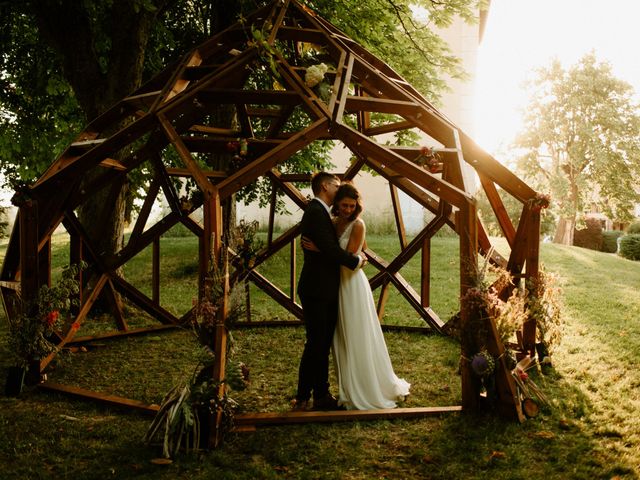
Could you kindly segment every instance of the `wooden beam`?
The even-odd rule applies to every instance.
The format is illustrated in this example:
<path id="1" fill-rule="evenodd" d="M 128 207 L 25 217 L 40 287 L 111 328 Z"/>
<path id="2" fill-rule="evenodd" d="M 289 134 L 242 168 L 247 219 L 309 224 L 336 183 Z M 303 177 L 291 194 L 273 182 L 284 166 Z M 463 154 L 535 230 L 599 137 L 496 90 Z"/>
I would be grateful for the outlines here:
<path id="1" fill-rule="evenodd" d="M 482 173 L 479 173 L 479 178 L 482 186 L 500 227 L 511 249 L 512 248 L 516 233 L 515 229 L 502 200 L 493 181 L 490 180 L 487 176 Z"/>
<path id="2" fill-rule="evenodd" d="M 468 337 L 464 334 L 471 330 L 475 310 L 466 296 L 468 290 L 475 286 L 477 275 L 477 228 L 475 205 L 472 201 L 460 208 L 457 214 L 456 223 L 459 227 L 460 257 L 460 296 L 461 300 L 460 321 L 461 335 L 463 339 L 461 342 L 461 355 L 464 360 L 461 364 L 462 394 L 462 401 L 463 409 L 469 411 L 477 411 L 479 406 L 479 392 L 480 385 L 478 377 L 472 372 L 470 359 L 477 351 L 478 346 L 472 344 L 464 339 Z"/>
<path id="3" fill-rule="evenodd" d="M 158 237 L 167 231 L 182 219 L 180 215 L 172 211 L 145 231 L 133 242 L 131 241 L 114 256 L 106 260 L 107 264 L 103 270 L 115 270 L 124 264 L 147 247 Z"/>
<path id="4" fill-rule="evenodd" d="M 336 137 L 348 146 L 351 150 L 359 152 L 367 157 L 367 162 L 379 164 L 382 170 L 388 167 L 399 174 L 411 179 L 416 184 L 436 194 L 458 207 L 472 197 L 469 194 L 445 182 L 409 161 L 394 153 L 384 146 L 378 144 L 359 132 L 345 125 L 339 125 L 336 129 Z"/>
<path id="5" fill-rule="evenodd" d="M 342 52 L 338 66 L 336 77 L 334 81 L 333 90 L 329 107 L 329 111 L 332 112 L 332 122 L 342 121 L 346 106 L 352 72 L 353 68 L 354 60 L 352 55 L 347 55 L 346 52 Z"/>
<path id="6" fill-rule="evenodd" d="M 390 192 L 391 196 L 393 211 L 400 243 L 401 250 L 405 249 L 407 245 L 407 241 L 402 213 L 402 209 L 400 205 L 400 202 L 396 186 L 390 182 L 389 184 Z"/>
<path id="7" fill-rule="evenodd" d="M 240 103 L 246 105 L 284 105 L 295 106 L 304 102 L 300 94 L 294 91 L 272 90 L 246 90 L 235 88 L 224 88 L 210 87 L 199 93 L 198 97 L 203 103 L 224 104 L 235 104 Z"/>
<path id="8" fill-rule="evenodd" d="M 221 198 L 224 199 L 241 188 L 251 183 L 256 179 L 267 172 L 277 164 L 287 159 L 295 153 L 313 141 L 319 136 L 327 131 L 329 120 L 325 118 L 316 121 L 309 126 L 275 148 L 251 162 L 218 184 Z"/>
<path id="9" fill-rule="evenodd" d="M 255 270 L 251 270 L 249 273 L 250 280 L 254 282 L 254 284 L 264 291 L 282 306 L 299 319 L 303 319 L 302 308 L 294 302 L 292 298 L 287 295 L 265 277 L 260 274 Z"/>
<path id="10" fill-rule="evenodd" d="M 120 277 L 114 276 L 112 280 L 117 290 L 147 313 L 162 323 L 167 324 L 175 325 L 179 323 L 177 318 L 172 314 L 160 306 L 155 304 L 145 295 L 133 286 Z"/>
<path id="11" fill-rule="evenodd" d="M 157 172 L 150 184 L 143 204 L 140 210 L 130 237 L 135 239 L 142 233 L 146 224 L 155 201 L 160 189 L 159 175 Z"/>
<path id="12" fill-rule="evenodd" d="M 421 305 L 426 308 L 430 306 L 430 292 L 431 270 L 431 237 L 426 237 L 423 241 L 422 247 L 421 264 Z"/>
<path id="13" fill-rule="evenodd" d="M 124 337 L 142 335 L 150 333 L 157 333 L 169 330 L 174 330 L 182 327 L 178 325 L 171 324 L 169 325 L 157 325 L 149 327 L 145 327 L 123 331 L 120 330 L 98 335 L 84 336 L 75 337 L 65 344 L 67 347 L 72 346 L 89 343 L 121 338 Z"/>
<path id="14" fill-rule="evenodd" d="M 234 419 L 237 426 L 258 425 L 283 425 L 290 424 L 349 421 L 367 421 L 425 417 L 462 412 L 462 406 L 444 406 L 442 407 L 427 407 L 363 410 L 329 411 L 287 412 L 279 412 L 247 413 L 235 415 Z"/>
<path id="15" fill-rule="evenodd" d="M 404 120 L 404 121 L 395 122 L 390 124 L 378 125 L 374 127 L 371 127 L 363 131 L 364 134 L 368 136 L 375 136 L 383 134 L 396 132 L 401 130 L 405 130 L 415 128 L 415 125 L 408 121 Z"/>
<path id="16" fill-rule="evenodd" d="M 159 410 L 159 405 L 153 404 L 147 404 L 143 402 L 113 395 L 91 391 L 83 388 L 71 386 L 49 381 L 37 385 L 42 390 L 69 395 L 77 398 L 81 398 L 100 402 L 113 407 L 121 407 L 126 409 L 138 411 L 152 415 L 155 415 Z"/>
<path id="17" fill-rule="evenodd" d="M 174 146 L 180 157 L 187 168 L 191 173 L 195 181 L 200 189 L 206 197 L 212 195 L 215 188 L 203 173 L 200 167 L 192 156 L 188 148 L 185 146 L 177 132 L 166 117 L 162 114 L 158 114 L 158 120 L 169 140 Z"/>
<path id="18" fill-rule="evenodd" d="M 382 323 L 387 300 L 388 300 L 390 283 L 387 275 L 382 284 L 380 293 L 377 305 L 377 312 L 378 320 Z"/>
<path id="19" fill-rule="evenodd" d="M 422 107 L 413 102 L 400 100 L 396 100 L 384 98 L 365 97 L 357 96 L 347 96 L 345 109 L 347 113 L 353 113 L 361 111 L 396 114 L 404 117 L 415 115 L 421 112 Z"/>

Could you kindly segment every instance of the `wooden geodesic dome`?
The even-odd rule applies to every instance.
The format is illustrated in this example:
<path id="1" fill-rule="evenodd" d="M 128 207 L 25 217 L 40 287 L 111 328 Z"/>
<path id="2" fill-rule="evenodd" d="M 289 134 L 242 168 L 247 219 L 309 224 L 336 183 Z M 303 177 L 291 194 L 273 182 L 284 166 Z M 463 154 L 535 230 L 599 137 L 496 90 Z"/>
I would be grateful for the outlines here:
<path id="1" fill-rule="evenodd" d="M 90 265 L 82 282 L 81 305 L 75 323 L 84 322 L 93 303 L 101 296 L 114 304 L 118 336 L 132 334 L 117 300 L 117 292 L 158 320 L 160 329 L 186 322 L 190 312 L 179 318 L 161 307 L 159 299 L 159 236 L 180 222 L 199 238 L 199 275 L 201 287 L 213 258 L 220 258 L 224 201 L 262 176 L 302 209 L 308 200 L 295 185 L 310 180 L 310 174 L 290 174 L 282 169 L 284 163 L 315 140 L 336 139 L 348 148 L 356 159 L 340 176 L 351 180 L 365 165 L 388 181 L 392 200 L 400 190 L 433 214 L 433 219 L 409 242 L 404 232 L 400 203 L 393 201 L 401 248 L 395 259 L 383 259 L 371 250 L 365 252 L 378 271 L 370 280 L 373 288 L 381 288 L 379 308 L 383 309 L 387 290 L 392 284 L 424 320 L 427 328 L 441 333 L 444 324 L 430 306 L 430 240 L 444 225 L 459 234 L 460 290 L 450 294 L 462 299 L 475 280 L 479 254 L 491 256 L 491 261 L 507 268 L 516 280 L 538 276 L 539 215 L 536 192 L 478 146 L 386 64 L 295 0 L 271 3 L 201 44 L 88 125 L 33 186 L 19 196 L 19 211 L 2 270 L 1 290 L 9 321 L 19 313 L 20 301 L 35 297 L 40 286 L 51 282 L 51 234 L 62 224 L 70 236 L 70 261 L 84 260 Z M 126 245 L 113 255 L 99 255 L 74 213 L 93 193 L 143 168 L 154 172 L 145 201 Z M 478 215 L 464 168 L 474 169 L 512 251 L 507 259 L 495 253 Z M 513 381 L 502 359 L 503 348 L 493 327 L 487 345 L 498 361 L 498 393 L 501 412 L 522 419 Z M 147 246 L 153 246 L 152 295 L 146 295 L 118 275 L 117 270 Z M 254 269 L 248 278 L 299 319 L 302 311 L 295 297 L 296 258 L 291 254 L 291 292 L 287 294 Z M 440 146 L 429 150 L 378 143 L 377 136 L 409 129 L 418 129 Z M 309 45 L 316 51 L 315 60 L 331 67 L 324 77 L 330 87 L 323 95 L 304 81 L 309 64 L 300 52 Z M 273 214 L 267 244 L 258 256 L 256 267 L 286 246 L 294 245 L 299 233 L 297 225 L 274 238 Z M 247 141 L 247 153 L 227 171 L 215 171 L 206 165 L 207 155 L 231 156 L 228 144 Z M 462 409 L 476 408 L 479 390 L 468 364 L 462 363 Z M 421 254 L 422 277 L 419 291 L 414 290 L 398 271 L 414 255 Z M 172 178 L 192 179 L 201 193 L 195 205 L 182 203 Z M 519 222 L 514 226 L 503 205 L 501 195 L 510 195 L 523 204 Z M 171 211 L 150 226 L 150 210 L 161 191 Z M 224 375 L 225 329 L 217 329 L 217 376 Z M 535 323 L 528 322 L 519 347 L 522 352 L 534 351 Z M 458 326 L 463 332 L 469 325 L 471 309 L 461 300 Z M 59 334 L 59 348 L 78 340 L 76 328 Z M 393 114 L 388 123 L 371 124 L 371 112 Z M 214 112 L 228 111 L 234 122 L 221 124 Z M 467 359 L 476 352 L 462 342 L 462 356 Z M 203 224 L 193 221 L 192 212 L 202 208 Z M 268 83 L 256 81 L 255 70 L 274 81 Z M 169 163 L 169 150 L 180 165 Z M 41 360 L 41 369 L 51 361 L 52 356 Z M 294 113 L 305 121 L 292 123 Z"/>

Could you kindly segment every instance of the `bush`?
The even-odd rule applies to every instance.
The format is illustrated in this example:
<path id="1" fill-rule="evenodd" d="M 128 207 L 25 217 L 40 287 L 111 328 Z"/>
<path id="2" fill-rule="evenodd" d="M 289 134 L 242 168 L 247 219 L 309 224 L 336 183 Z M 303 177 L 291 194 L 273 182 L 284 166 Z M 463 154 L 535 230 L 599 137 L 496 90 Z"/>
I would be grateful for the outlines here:
<path id="1" fill-rule="evenodd" d="M 608 230 L 603 232 L 603 240 L 602 244 L 601 251 L 608 253 L 617 253 L 617 244 L 618 238 L 622 236 L 624 232 L 617 230 Z"/>
<path id="2" fill-rule="evenodd" d="M 640 221 L 636 221 L 629 226 L 626 231 L 627 234 L 640 234 Z"/>
<path id="3" fill-rule="evenodd" d="M 628 234 L 621 238 L 619 255 L 623 257 L 632 260 L 640 261 L 640 234 Z"/>
<path id="4" fill-rule="evenodd" d="M 602 227 L 599 220 L 592 218 L 588 218 L 586 221 L 586 229 L 574 230 L 574 240 L 573 245 L 598 251 L 601 250 L 603 240 Z"/>

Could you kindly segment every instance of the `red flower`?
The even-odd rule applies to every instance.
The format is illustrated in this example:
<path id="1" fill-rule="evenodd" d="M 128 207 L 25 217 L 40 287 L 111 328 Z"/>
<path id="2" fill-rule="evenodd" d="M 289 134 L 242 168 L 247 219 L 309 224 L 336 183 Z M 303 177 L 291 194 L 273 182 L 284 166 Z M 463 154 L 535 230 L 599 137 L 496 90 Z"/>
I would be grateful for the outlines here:
<path id="1" fill-rule="evenodd" d="M 54 311 L 49 312 L 46 317 L 46 323 L 48 327 L 53 327 L 58 319 L 60 313 L 56 310 L 52 310 Z"/>
<path id="2" fill-rule="evenodd" d="M 74 321 L 71 326 L 71 330 L 76 331 L 80 328 L 80 324 L 78 321 Z"/>

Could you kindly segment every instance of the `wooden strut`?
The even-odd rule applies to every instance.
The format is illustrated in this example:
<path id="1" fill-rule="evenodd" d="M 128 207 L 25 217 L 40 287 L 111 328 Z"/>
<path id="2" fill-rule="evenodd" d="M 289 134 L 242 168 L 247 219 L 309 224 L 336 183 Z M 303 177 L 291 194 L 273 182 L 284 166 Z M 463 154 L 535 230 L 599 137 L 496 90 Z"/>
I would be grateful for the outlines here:
<path id="1" fill-rule="evenodd" d="M 306 423 L 330 423 L 350 421 L 372 421 L 429 417 L 462 412 L 462 406 L 444 406 L 440 407 L 425 407 L 367 410 L 335 411 L 281 412 L 261 412 L 237 414 L 234 418 L 235 431 L 243 431 L 252 430 L 260 426 L 275 426 Z M 63 394 L 78 398 L 90 399 L 112 407 L 118 407 L 136 411 L 143 414 L 154 415 L 159 411 L 160 406 L 118 396 L 96 392 L 51 381 L 47 381 L 38 385 L 39 389 Z"/>

